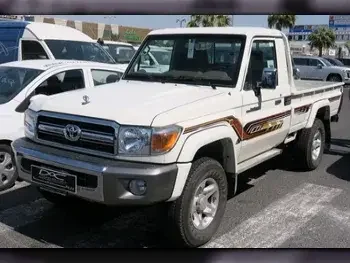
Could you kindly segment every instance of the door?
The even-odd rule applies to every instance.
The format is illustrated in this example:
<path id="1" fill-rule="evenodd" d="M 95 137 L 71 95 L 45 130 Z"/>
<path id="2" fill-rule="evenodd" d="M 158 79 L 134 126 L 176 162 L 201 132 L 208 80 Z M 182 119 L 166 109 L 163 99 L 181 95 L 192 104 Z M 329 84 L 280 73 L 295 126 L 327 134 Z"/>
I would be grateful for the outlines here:
<path id="1" fill-rule="evenodd" d="M 85 88 L 85 84 L 84 73 L 82 69 L 69 69 L 71 70 L 62 71 L 58 73 L 56 72 L 49 75 L 45 77 L 44 81 L 38 82 L 41 84 L 35 85 L 28 90 L 26 94 L 26 98 L 22 102 L 16 109 L 17 112 L 24 112 L 28 107 L 30 103 L 30 98 L 35 95 L 42 94 L 48 96 L 70 91 Z"/>
<path id="2" fill-rule="evenodd" d="M 309 73 L 313 80 L 323 80 L 324 71 L 323 67 L 325 66 L 323 63 L 323 62 L 316 58 L 309 58 L 308 61 L 309 69 Z M 317 66 L 321 65 L 322 67 L 320 68 Z"/>
<path id="3" fill-rule="evenodd" d="M 295 65 L 299 70 L 300 74 L 300 78 L 303 79 L 308 79 L 308 69 L 309 71 L 308 63 L 308 59 L 306 58 L 293 58 Z"/>
<path id="4" fill-rule="evenodd" d="M 275 147 L 284 141 L 289 131 L 291 116 L 291 110 L 290 99 L 291 91 L 288 77 L 287 58 L 284 52 L 285 46 L 282 38 L 255 38 L 253 41 L 245 84 L 242 93 L 243 100 L 242 117 L 243 136 L 242 137 L 242 146 L 239 158 L 239 162 L 246 160 Z M 264 68 L 272 68 L 277 69 L 277 80 L 275 88 L 262 88 L 260 97 L 256 96 L 252 89 L 253 85 L 261 81 L 262 72 Z M 276 50 L 281 50 L 277 54 Z"/>

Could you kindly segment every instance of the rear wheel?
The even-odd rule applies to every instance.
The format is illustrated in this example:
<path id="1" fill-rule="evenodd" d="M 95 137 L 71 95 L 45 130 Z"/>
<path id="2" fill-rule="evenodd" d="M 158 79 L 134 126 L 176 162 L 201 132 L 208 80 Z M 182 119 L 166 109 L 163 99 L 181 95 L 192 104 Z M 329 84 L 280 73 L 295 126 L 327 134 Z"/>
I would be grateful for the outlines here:
<path id="1" fill-rule="evenodd" d="M 16 169 L 15 160 L 11 147 L 8 145 L 4 144 L 0 145 L 0 191 L 3 191 L 12 187 L 13 187 L 18 177 L 18 174 Z"/>
<path id="2" fill-rule="evenodd" d="M 180 197 L 170 205 L 168 214 L 171 226 L 171 234 L 170 238 L 175 241 L 178 245 L 188 247 L 198 247 L 208 242 L 213 237 L 217 230 L 224 214 L 227 200 L 227 181 L 225 172 L 220 163 L 213 159 L 205 157 L 199 159 L 193 163 L 186 184 Z"/>
<path id="3" fill-rule="evenodd" d="M 302 130 L 297 142 L 295 155 L 302 169 L 309 170 L 313 170 L 317 168 L 321 162 L 325 146 L 325 128 L 323 122 L 319 119 L 315 119 L 313 126 L 310 128 Z"/>

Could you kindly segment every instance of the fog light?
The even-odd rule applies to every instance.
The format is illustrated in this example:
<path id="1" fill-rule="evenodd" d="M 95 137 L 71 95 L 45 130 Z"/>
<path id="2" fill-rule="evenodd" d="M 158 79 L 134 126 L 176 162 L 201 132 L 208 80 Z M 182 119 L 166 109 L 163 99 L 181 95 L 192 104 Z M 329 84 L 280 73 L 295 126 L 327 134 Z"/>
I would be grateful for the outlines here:
<path id="1" fill-rule="evenodd" d="M 146 182 L 142 180 L 131 180 L 129 184 L 129 188 L 131 193 L 138 196 L 144 195 L 146 192 L 147 187 L 146 186 Z"/>

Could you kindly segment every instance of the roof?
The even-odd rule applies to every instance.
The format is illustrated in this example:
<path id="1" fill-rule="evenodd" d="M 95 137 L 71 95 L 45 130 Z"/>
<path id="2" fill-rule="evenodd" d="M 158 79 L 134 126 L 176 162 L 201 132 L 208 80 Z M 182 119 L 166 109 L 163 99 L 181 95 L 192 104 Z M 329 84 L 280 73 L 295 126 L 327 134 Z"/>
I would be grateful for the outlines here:
<path id="1" fill-rule="evenodd" d="M 133 47 L 130 43 L 123 42 L 113 41 L 107 40 L 103 40 L 105 44 L 112 44 L 121 45 Z"/>
<path id="2" fill-rule="evenodd" d="M 193 28 L 173 28 L 154 30 L 149 33 L 149 35 L 157 35 L 188 34 L 212 34 L 243 35 L 252 36 L 259 35 L 278 36 L 282 36 L 282 32 L 278 30 L 274 29 L 269 29 L 262 27 L 197 27 Z"/>
<path id="3" fill-rule="evenodd" d="M 38 22 L 16 21 L 0 21 L 0 28 L 25 28 L 29 30 L 40 40 L 51 39 L 70 40 L 74 41 L 95 42 L 92 38 L 80 31 L 71 27 L 54 24 L 44 23 Z"/>
<path id="4" fill-rule="evenodd" d="M 0 21 L 0 28 L 25 28 L 29 23 L 30 22 L 24 21 L 9 21 L 3 20 L 5 21 Z"/>
<path id="5" fill-rule="evenodd" d="M 44 59 L 46 60 L 33 60 L 15 61 L 7 63 L 0 64 L 0 67 L 4 66 L 13 67 L 29 68 L 41 70 L 45 70 L 67 66 L 70 66 L 79 65 L 83 67 L 96 67 L 101 68 L 99 67 L 114 69 L 122 71 L 124 71 L 120 68 L 119 68 L 117 64 L 108 64 L 88 61 L 70 60 L 48 60 Z"/>

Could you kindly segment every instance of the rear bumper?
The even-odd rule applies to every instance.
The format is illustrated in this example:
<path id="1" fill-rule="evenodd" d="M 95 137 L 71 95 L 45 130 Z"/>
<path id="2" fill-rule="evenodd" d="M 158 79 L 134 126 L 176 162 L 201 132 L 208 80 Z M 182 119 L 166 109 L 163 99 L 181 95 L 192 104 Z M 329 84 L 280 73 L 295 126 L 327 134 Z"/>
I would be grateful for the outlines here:
<path id="1" fill-rule="evenodd" d="M 102 203 L 108 205 L 146 205 L 168 200 L 171 196 L 173 191 L 178 171 L 177 164 L 161 165 L 120 161 L 86 155 L 59 149 L 38 144 L 26 138 L 22 138 L 12 142 L 12 147 L 15 155 L 19 176 L 23 180 L 52 191 L 74 196 L 93 202 Z M 69 174 L 74 174 L 77 178 L 76 188 L 74 192 L 66 191 L 44 184 L 33 182 L 31 171 L 32 165 L 51 169 L 55 171 L 63 171 Z M 146 182 L 147 189 L 144 195 L 138 196 L 131 193 L 129 189 L 129 182 L 134 179 L 138 179 Z"/>

